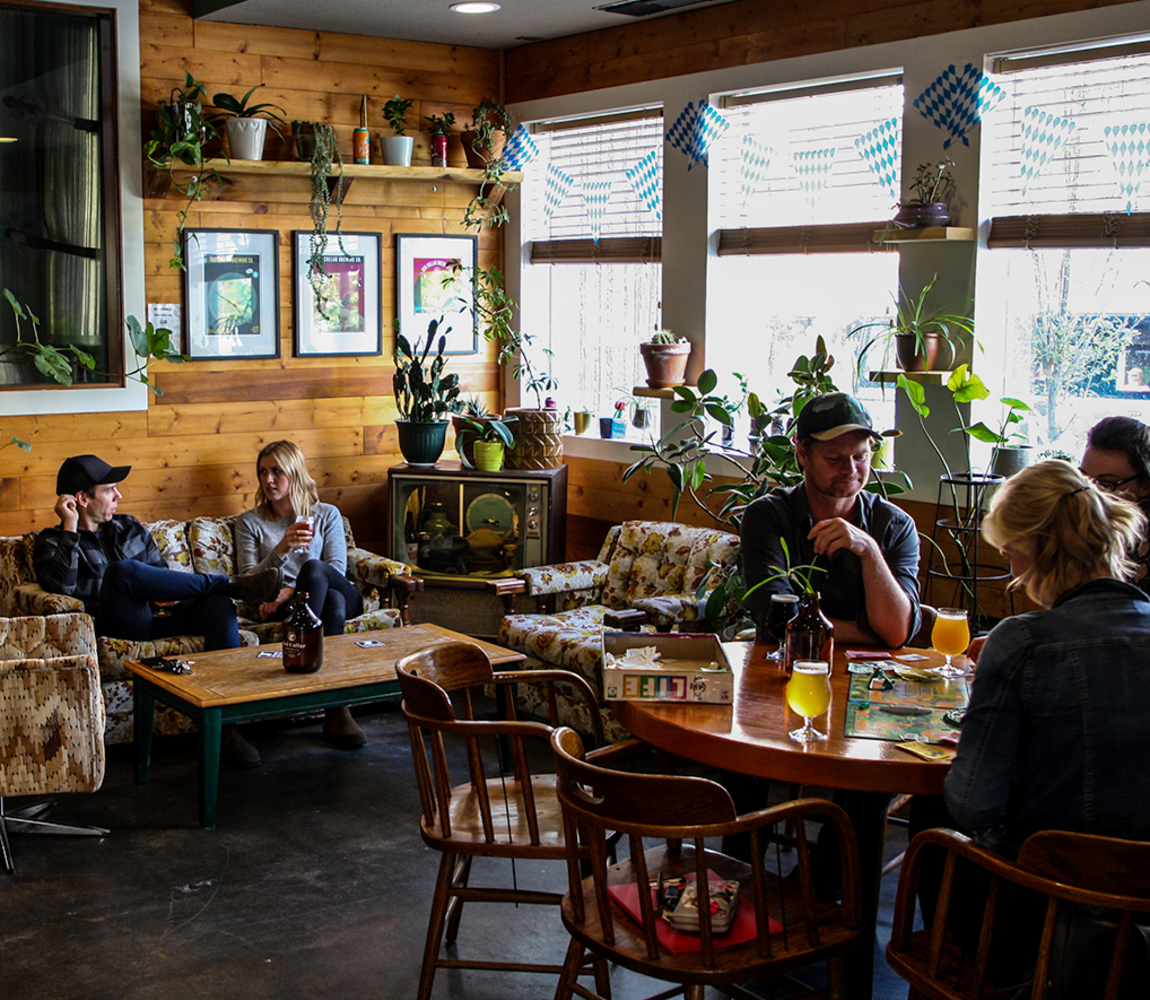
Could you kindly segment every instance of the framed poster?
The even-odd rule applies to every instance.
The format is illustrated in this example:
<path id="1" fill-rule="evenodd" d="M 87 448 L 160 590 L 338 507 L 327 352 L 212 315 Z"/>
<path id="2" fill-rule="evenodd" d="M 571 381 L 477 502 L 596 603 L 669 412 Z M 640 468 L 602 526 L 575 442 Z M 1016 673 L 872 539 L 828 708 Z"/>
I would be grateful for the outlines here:
<path id="1" fill-rule="evenodd" d="M 437 335 L 447 335 L 445 354 L 473 354 L 478 352 L 478 331 L 475 311 L 473 274 L 477 253 L 477 237 L 416 234 L 397 234 L 396 239 L 396 305 L 400 331 L 414 347 L 425 342 L 431 320 L 440 320 Z"/>
<path id="2" fill-rule="evenodd" d="M 330 234 L 324 254 L 325 276 L 308 270 L 311 230 L 293 233 L 294 286 L 294 339 L 296 356 L 377 355 L 382 351 L 382 310 L 381 233 L 342 233 L 342 239 Z"/>
<path id="3" fill-rule="evenodd" d="M 184 233 L 186 350 L 191 359 L 275 358 L 280 356 L 279 329 L 278 253 L 279 233 L 273 230 L 244 230 L 186 229 Z"/>

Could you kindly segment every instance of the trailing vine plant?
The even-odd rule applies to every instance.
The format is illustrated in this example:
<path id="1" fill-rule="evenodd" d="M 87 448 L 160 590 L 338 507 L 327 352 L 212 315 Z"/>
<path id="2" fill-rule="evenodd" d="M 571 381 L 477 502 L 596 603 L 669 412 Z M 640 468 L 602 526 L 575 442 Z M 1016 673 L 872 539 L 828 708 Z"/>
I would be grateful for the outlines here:
<path id="1" fill-rule="evenodd" d="M 309 204 L 313 227 L 309 240 L 308 273 L 317 298 L 323 300 L 322 279 L 327 277 L 325 256 L 328 240 L 327 220 L 331 203 L 335 202 L 337 213 L 336 236 L 341 252 L 345 252 L 342 242 L 343 163 L 334 129 L 330 124 L 318 122 L 314 124 L 314 145 L 311 158 L 312 189 Z M 334 172 L 334 186 L 330 181 Z"/>

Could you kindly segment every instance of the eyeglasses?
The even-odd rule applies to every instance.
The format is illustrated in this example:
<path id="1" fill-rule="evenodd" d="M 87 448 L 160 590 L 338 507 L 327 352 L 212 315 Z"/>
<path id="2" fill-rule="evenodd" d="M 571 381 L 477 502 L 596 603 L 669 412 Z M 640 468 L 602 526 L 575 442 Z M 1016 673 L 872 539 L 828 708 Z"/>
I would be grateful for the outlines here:
<path id="1" fill-rule="evenodd" d="M 1107 477 L 1094 478 L 1087 476 L 1100 488 L 1108 492 L 1114 492 L 1126 484 L 1135 481 L 1141 477 L 1137 474 L 1123 479 L 1117 480 Z M 1086 475 L 1083 470 L 1079 469 L 1080 474 Z"/>

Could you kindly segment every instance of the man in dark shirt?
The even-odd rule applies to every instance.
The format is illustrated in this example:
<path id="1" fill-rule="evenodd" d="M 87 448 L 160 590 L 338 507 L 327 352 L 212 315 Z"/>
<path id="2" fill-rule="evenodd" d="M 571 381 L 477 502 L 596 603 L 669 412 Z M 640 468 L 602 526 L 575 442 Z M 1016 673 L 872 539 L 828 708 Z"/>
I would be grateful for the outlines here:
<path id="1" fill-rule="evenodd" d="M 779 573 L 788 565 L 781 541 L 785 541 L 792 566 L 813 564 L 826 571 L 813 573 L 812 584 L 819 591 L 822 611 L 834 622 L 836 641 L 881 643 L 898 648 L 917 632 L 920 620 L 918 586 L 919 543 L 913 519 L 893 504 L 863 489 L 869 479 L 872 441 L 879 438 L 864 407 L 846 393 L 834 392 L 815 397 L 802 408 L 796 423 L 796 455 L 805 475 L 802 484 L 760 498 L 748 506 L 741 525 L 741 555 L 748 588 L 775 575 L 746 601 L 762 638 L 766 638 L 764 624 L 772 593 L 797 593 L 791 581 Z"/>
<path id="2" fill-rule="evenodd" d="M 278 590 L 278 574 L 274 571 L 243 577 L 187 573 L 169 570 L 152 536 L 135 517 L 115 513 L 121 494 L 116 485 L 128 475 L 131 466 L 113 467 L 92 454 L 67 458 L 58 472 L 56 512 L 62 523 L 38 533 L 32 558 L 38 581 L 45 590 L 78 597 L 95 620 L 97 634 L 133 640 L 151 640 L 179 634 L 203 634 L 206 650 L 232 648 L 239 646 L 236 611 L 232 599 L 267 600 Z"/>

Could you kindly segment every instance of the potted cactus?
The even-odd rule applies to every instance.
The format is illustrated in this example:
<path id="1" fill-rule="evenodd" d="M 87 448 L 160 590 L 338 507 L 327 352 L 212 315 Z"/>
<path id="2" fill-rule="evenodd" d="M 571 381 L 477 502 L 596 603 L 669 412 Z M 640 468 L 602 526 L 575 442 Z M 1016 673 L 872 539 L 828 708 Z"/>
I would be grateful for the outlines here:
<path id="1" fill-rule="evenodd" d="M 639 345 L 647 371 L 647 385 L 652 388 L 664 388 L 684 384 L 686 368 L 692 346 L 685 338 L 676 336 L 672 331 L 664 329 L 655 333 L 650 341 Z"/>

